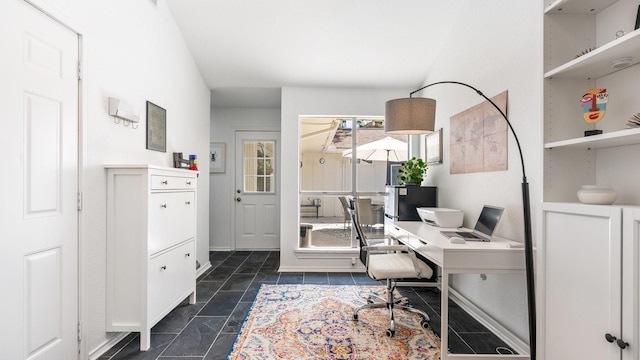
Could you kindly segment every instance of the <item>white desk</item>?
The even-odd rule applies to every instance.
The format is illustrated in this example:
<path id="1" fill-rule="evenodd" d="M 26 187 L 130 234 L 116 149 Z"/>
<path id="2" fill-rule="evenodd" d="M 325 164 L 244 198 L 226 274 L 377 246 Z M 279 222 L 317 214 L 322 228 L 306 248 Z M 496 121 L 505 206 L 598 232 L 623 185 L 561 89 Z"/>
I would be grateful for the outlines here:
<path id="1" fill-rule="evenodd" d="M 387 221 L 387 227 L 389 234 L 401 241 L 441 268 L 442 275 L 441 290 L 441 359 L 472 359 L 495 360 L 530 359 L 530 355 L 470 354 L 447 354 L 448 344 L 448 319 L 449 275 L 457 273 L 502 273 L 525 272 L 524 247 L 513 241 L 494 237 L 491 242 L 467 242 L 463 244 L 451 244 L 447 238 L 439 232 L 443 230 L 457 230 L 432 226 L 422 222 L 414 221 Z"/>

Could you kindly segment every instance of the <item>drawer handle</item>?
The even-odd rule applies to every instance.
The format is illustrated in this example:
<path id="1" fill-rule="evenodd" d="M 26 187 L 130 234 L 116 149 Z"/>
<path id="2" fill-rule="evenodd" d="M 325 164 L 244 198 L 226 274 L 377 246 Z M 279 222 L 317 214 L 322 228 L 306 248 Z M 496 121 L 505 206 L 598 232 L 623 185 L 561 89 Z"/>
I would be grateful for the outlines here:
<path id="1" fill-rule="evenodd" d="M 187 181 L 186 183 L 187 185 L 191 185 L 191 181 Z"/>
<path id="2" fill-rule="evenodd" d="M 190 205 L 192 203 L 190 201 L 186 201 L 185 203 L 186 205 Z"/>
<path id="3" fill-rule="evenodd" d="M 186 257 L 190 257 L 190 253 L 186 253 L 185 256 Z"/>
<path id="4" fill-rule="evenodd" d="M 168 180 L 163 180 L 165 181 L 161 181 L 161 184 L 168 185 Z"/>
<path id="5" fill-rule="evenodd" d="M 167 204 L 165 203 L 166 204 L 161 204 L 160 206 L 161 208 L 165 208 L 166 209 L 167 208 Z"/>
<path id="6" fill-rule="evenodd" d="M 166 264 L 165 266 L 161 266 L 160 270 L 163 271 L 167 269 Z"/>

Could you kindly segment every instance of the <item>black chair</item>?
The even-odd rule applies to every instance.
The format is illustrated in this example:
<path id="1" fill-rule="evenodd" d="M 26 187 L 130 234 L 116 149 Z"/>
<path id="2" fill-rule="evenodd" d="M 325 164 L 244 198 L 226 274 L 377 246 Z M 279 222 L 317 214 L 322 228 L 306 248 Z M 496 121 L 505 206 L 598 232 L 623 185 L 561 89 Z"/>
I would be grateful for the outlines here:
<path id="1" fill-rule="evenodd" d="M 433 271 L 431 267 L 417 258 L 415 254 L 407 245 L 391 245 L 388 240 L 378 236 L 366 237 L 359 223 L 356 199 L 349 197 L 349 211 L 353 227 L 360 244 L 360 259 L 365 264 L 367 276 L 374 280 L 386 280 L 386 300 L 375 296 L 370 296 L 366 304 L 354 310 L 353 319 L 358 321 L 358 312 L 364 309 L 385 308 L 389 309 L 390 324 L 385 333 L 388 337 L 392 337 L 395 333 L 394 309 L 400 309 L 421 315 L 421 327 L 428 328 L 430 318 L 426 313 L 418 309 L 399 304 L 405 299 L 395 299 L 394 294 L 397 279 L 412 278 L 431 278 Z"/>

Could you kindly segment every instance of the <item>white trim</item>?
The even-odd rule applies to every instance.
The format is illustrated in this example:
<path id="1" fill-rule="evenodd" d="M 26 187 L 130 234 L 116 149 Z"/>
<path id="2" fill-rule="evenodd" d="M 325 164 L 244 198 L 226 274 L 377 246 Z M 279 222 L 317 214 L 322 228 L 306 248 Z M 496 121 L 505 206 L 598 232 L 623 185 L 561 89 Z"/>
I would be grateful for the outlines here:
<path id="1" fill-rule="evenodd" d="M 117 333 L 117 335 L 113 337 L 108 341 L 104 343 L 99 347 L 94 350 L 88 357 L 89 360 L 96 360 L 99 358 L 105 353 L 116 346 L 119 342 L 126 338 L 131 332 L 124 332 L 122 333 Z"/>
<path id="2" fill-rule="evenodd" d="M 512 332 L 494 319 L 488 314 L 474 304 L 455 290 L 449 287 L 449 298 L 453 301 L 494 334 L 515 350 L 519 354 L 529 354 L 529 346 Z"/>
<path id="3" fill-rule="evenodd" d="M 283 267 L 281 266 L 277 272 L 283 273 L 290 272 L 351 272 L 364 273 L 365 271 L 364 267 L 360 266 L 324 266 L 320 267 L 298 266 L 287 266 Z"/>
<path id="4" fill-rule="evenodd" d="M 213 267 L 212 266 L 210 262 L 211 261 L 207 261 L 205 264 L 201 265 L 201 266 L 196 272 L 196 279 L 197 279 L 208 270 Z"/>
<path id="5" fill-rule="evenodd" d="M 300 248 L 293 250 L 297 258 L 308 259 L 338 259 L 359 258 L 359 249 L 355 248 Z"/>

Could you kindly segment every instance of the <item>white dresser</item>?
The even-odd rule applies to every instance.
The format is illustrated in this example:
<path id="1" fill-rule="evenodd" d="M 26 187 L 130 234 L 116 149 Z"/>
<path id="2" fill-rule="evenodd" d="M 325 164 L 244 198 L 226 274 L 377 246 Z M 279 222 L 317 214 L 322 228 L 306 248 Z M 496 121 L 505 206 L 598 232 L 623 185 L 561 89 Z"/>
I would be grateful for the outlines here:
<path id="1" fill-rule="evenodd" d="M 106 302 L 106 331 L 140 332 L 140 350 L 148 350 L 150 345 L 150 329 L 188 296 L 190 305 L 195 303 L 196 255 L 195 251 L 197 171 L 142 165 L 107 165 L 107 257 Z"/>

